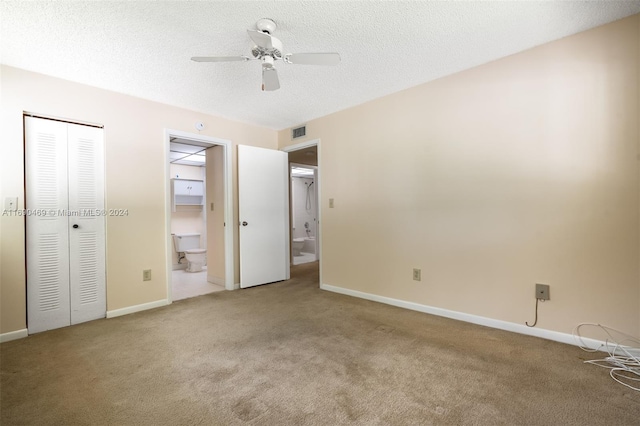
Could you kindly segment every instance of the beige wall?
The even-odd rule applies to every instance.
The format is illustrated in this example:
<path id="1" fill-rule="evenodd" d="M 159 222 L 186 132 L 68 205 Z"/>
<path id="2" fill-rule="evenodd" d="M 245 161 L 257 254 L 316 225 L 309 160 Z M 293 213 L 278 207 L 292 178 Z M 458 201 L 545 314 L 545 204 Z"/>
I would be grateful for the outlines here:
<path id="1" fill-rule="evenodd" d="M 206 196 L 207 202 L 206 208 L 207 212 L 206 218 L 207 222 L 207 280 L 214 283 L 224 285 L 225 274 L 224 215 L 224 148 L 221 146 L 215 146 L 206 150 L 206 168 L 207 192 Z"/>
<path id="2" fill-rule="evenodd" d="M 233 144 L 233 192 L 237 195 L 236 144 L 243 144 L 271 148 L 277 148 L 277 135 L 275 131 L 103 90 L 2 65 L 0 69 L 1 98 L 0 115 L 2 138 L 0 161 L 1 186 L 0 199 L 9 196 L 19 196 L 19 207 L 24 207 L 23 150 L 23 134 L 22 115 L 24 111 L 101 124 L 105 127 L 106 196 L 107 208 L 125 208 L 129 210 L 129 217 L 107 217 L 107 310 L 114 310 L 166 299 L 166 245 L 169 241 L 165 223 L 165 157 L 164 128 L 196 133 L 194 124 L 200 120 L 206 127 L 200 134 L 231 140 Z M 0 244 L 0 334 L 23 329 L 26 325 L 25 295 L 24 218 L 0 216 L 0 230 L 2 237 Z M 142 269 L 152 269 L 153 280 L 142 282 Z M 238 257 L 236 252 L 234 274 L 237 283 L 239 274 Z M 236 205 L 234 209 L 234 223 L 238 222 Z M 234 238 L 236 250 L 238 246 L 236 228 Z"/>
<path id="3" fill-rule="evenodd" d="M 307 123 L 307 140 L 321 138 L 323 282 L 330 285 L 520 324 L 534 321 L 534 283 L 551 285 L 551 301 L 540 304 L 538 327 L 568 333 L 580 322 L 594 321 L 640 335 L 640 274 L 639 79 L 640 14 L 635 16 L 337 113 Z M 289 128 L 279 132 L 279 147 L 291 145 Z M 422 268 L 422 282 L 412 281 L 412 268 Z M 328 209 L 328 198 L 335 198 L 335 208 Z"/>

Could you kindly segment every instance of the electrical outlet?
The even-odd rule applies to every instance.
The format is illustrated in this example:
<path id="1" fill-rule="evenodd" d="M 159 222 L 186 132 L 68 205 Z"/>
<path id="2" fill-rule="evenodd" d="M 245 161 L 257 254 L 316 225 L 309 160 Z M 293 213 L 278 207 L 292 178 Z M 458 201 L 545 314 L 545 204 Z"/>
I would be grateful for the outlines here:
<path id="1" fill-rule="evenodd" d="M 414 268 L 413 271 L 413 280 L 417 281 L 421 281 L 421 269 Z"/>
<path id="2" fill-rule="evenodd" d="M 151 269 L 146 269 L 148 270 L 143 270 L 143 281 L 150 281 L 151 279 Z"/>
<path id="3" fill-rule="evenodd" d="M 536 299 L 545 300 L 550 300 L 550 287 L 549 285 L 541 284 L 536 284 L 535 289 L 535 295 Z"/>

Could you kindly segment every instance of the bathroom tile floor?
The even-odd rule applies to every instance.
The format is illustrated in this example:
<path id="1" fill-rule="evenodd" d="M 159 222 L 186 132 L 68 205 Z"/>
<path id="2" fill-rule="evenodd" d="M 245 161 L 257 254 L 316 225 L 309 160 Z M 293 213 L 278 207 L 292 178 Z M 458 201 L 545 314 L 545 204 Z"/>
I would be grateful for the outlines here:
<path id="1" fill-rule="evenodd" d="M 222 291 L 226 290 L 223 286 L 214 284 L 207 282 L 207 276 L 206 267 L 200 272 L 187 272 L 184 270 L 176 270 L 172 271 L 172 297 L 173 301 L 184 299 L 218 291 Z"/>
<path id="2" fill-rule="evenodd" d="M 293 259 L 293 265 L 297 265 L 316 261 L 316 257 L 315 254 L 301 252 L 301 256 L 294 256 Z"/>

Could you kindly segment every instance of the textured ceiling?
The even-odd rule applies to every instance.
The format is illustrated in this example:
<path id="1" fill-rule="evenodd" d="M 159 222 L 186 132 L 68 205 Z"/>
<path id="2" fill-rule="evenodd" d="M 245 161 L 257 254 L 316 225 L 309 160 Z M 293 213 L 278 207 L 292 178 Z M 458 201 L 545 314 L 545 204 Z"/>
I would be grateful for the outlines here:
<path id="1" fill-rule="evenodd" d="M 287 128 L 410 87 L 640 12 L 640 1 L 530 1 L 491 2 L 301 1 L 245 1 L 153 2 L 130 1 L 112 2 L 31 2 L 2 0 L 0 4 L 0 60 L 4 64 L 148 99 L 276 129 Z M 246 31 L 262 17 L 272 18 L 279 26 L 274 35 L 282 41 L 284 53 L 339 52 L 342 58 L 340 65 L 333 67 L 293 65 L 276 62 L 282 88 L 274 92 L 260 92 L 261 70 L 259 62 L 197 63 L 190 61 L 191 56 L 230 55 L 249 55 L 252 45 Z"/>

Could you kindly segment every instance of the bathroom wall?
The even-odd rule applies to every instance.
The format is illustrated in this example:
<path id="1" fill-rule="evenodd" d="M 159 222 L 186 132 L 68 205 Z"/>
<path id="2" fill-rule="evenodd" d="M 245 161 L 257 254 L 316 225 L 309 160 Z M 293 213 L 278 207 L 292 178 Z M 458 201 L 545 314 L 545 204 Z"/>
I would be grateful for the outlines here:
<path id="1" fill-rule="evenodd" d="M 176 206 L 176 211 L 171 214 L 171 234 L 198 233 L 201 235 L 200 244 L 200 248 L 206 248 L 206 235 L 205 212 L 204 207 L 196 206 Z M 178 177 L 182 179 L 187 179 L 202 180 L 206 182 L 205 167 L 175 164 L 170 164 L 170 175 L 171 179 Z M 184 259 L 182 264 L 178 264 L 178 256 L 172 243 L 172 269 L 182 269 L 186 268 L 186 263 Z M 205 206 L 207 201 L 205 200 Z"/>
<path id="2" fill-rule="evenodd" d="M 315 180 L 312 178 L 292 177 L 292 190 L 293 234 L 293 238 L 301 238 L 309 236 L 316 237 L 316 222 L 314 219 L 317 217 L 316 212 L 316 200 L 315 189 L 316 185 L 312 185 L 309 191 L 311 209 L 307 211 L 307 187 Z M 309 222 L 310 233 L 306 233 L 305 222 Z"/>

